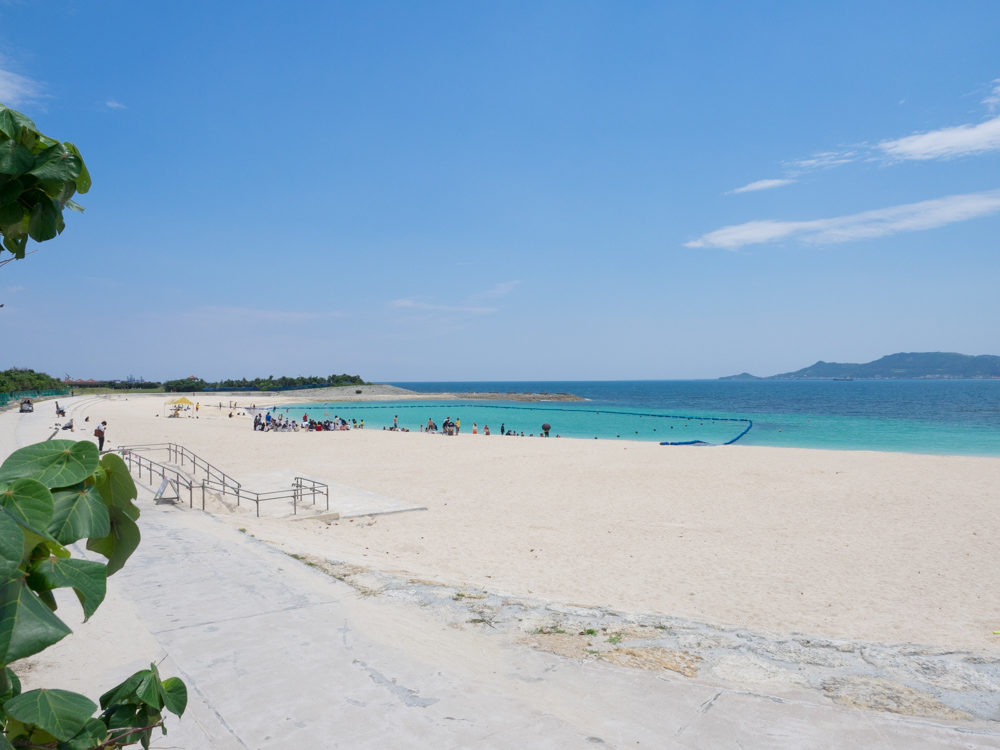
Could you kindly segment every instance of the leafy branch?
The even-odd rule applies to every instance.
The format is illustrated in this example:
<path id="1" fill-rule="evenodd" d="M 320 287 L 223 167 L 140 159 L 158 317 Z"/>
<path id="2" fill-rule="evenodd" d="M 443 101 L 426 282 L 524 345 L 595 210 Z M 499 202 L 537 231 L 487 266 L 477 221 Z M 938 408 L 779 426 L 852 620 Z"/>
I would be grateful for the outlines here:
<path id="1" fill-rule="evenodd" d="M 11 260 L 25 258 L 28 238 L 38 242 L 50 241 L 63 231 L 65 224 L 62 212 L 66 208 L 82 212 L 84 208 L 71 199 L 75 194 L 88 192 L 92 181 L 78 148 L 71 142 L 59 142 L 41 133 L 33 121 L 25 115 L 0 104 L 0 255 L 6 248 L 14 257 L 0 260 L 0 266 Z"/>
<path id="2" fill-rule="evenodd" d="M 39 689 L 23 692 L 17 676 L 8 666 L 11 662 L 39 653 L 70 633 L 70 629 L 54 614 L 57 604 L 52 592 L 59 588 L 72 588 L 88 620 L 105 598 L 107 577 L 119 571 L 140 543 L 136 486 L 123 460 L 113 453 L 100 456 L 94 443 L 54 440 L 25 447 L 11 454 L 0 467 L 0 714 L 0 750 L 18 747 L 69 750 L 96 750 L 140 743 L 147 749 L 154 729 L 165 731 L 163 711 L 180 716 L 187 707 L 187 689 L 177 677 L 162 679 L 154 663 L 101 696 L 99 706 L 84 695 L 57 689 Z M 106 557 L 106 563 L 73 558 L 66 545 L 85 540 L 87 549 Z"/>

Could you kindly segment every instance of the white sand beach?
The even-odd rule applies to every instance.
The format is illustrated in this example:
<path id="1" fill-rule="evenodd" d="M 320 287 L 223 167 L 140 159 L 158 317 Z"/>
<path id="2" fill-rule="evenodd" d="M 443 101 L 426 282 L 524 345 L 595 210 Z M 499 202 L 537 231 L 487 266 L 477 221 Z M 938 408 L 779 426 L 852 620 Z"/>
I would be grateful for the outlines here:
<path id="1" fill-rule="evenodd" d="M 432 435 L 375 430 L 328 433 L 254 433 L 248 417 L 227 418 L 228 410 L 202 409 L 197 418 L 163 419 L 162 396 L 93 399 L 77 409 L 76 419 L 108 420 L 111 446 L 176 442 L 201 455 L 251 488 L 297 473 L 334 483 L 330 509 L 336 511 L 348 487 L 428 510 L 332 523 L 252 516 L 252 508 L 218 512 L 221 518 L 285 549 L 417 578 L 587 606 L 600 605 L 628 612 L 657 613 L 784 634 L 808 633 L 873 642 L 912 643 L 996 653 L 1000 645 L 1000 569 L 997 565 L 1000 524 L 995 508 L 1000 459 L 730 446 L 725 448 L 667 448 L 651 443 Z M 291 509 L 263 507 L 264 516 Z"/>

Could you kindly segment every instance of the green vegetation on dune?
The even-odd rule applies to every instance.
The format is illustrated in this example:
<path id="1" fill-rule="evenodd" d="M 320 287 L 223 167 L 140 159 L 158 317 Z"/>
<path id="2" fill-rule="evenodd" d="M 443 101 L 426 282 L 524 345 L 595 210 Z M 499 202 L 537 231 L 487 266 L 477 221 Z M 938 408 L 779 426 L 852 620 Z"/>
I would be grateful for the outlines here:
<path id="1" fill-rule="evenodd" d="M 65 388 L 64 384 L 59 380 L 44 373 L 39 373 L 30 369 L 12 368 L 0 372 L 0 393 L 11 393 L 21 391 L 37 391 L 59 389 Z"/>
<path id="2" fill-rule="evenodd" d="M 315 388 L 327 386 L 368 385 L 360 376 L 343 374 L 339 375 L 296 377 L 274 377 L 220 381 L 211 383 L 198 379 L 188 379 L 167 381 L 162 385 L 166 392 L 194 392 L 210 390 L 239 390 L 270 391 L 303 388 Z"/>

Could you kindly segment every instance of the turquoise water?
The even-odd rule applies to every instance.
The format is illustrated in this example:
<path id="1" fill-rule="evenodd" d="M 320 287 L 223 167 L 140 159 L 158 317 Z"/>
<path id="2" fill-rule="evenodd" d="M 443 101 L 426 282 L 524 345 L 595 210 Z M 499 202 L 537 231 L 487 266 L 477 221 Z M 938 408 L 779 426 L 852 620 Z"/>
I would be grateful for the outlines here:
<path id="1" fill-rule="evenodd" d="M 588 439 L 662 441 L 698 440 L 718 444 L 734 438 L 746 427 L 746 423 L 705 421 L 707 417 L 753 419 L 754 427 L 736 444 L 967 455 L 1000 456 L 1000 381 L 894 381 L 810 382 L 776 381 L 739 382 L 723 381 L 630 381 L 626 382 L 396 383 L 402 387 L 425 392 L 502 391 L 525 392 L 569 392 L 587 398 L 588 402 L 552 403 L 429 401 L 311 404 L 289 408 L 300 419 L 304 408 L 315 418 L 335 415 L 365 421 L 367 430 L 391 426 L 394 413 L 400 425 L 415 431 L 431 417 L 440 426 L 446 417 L 461 420 L 462 432 L 471 432 L 473 422 L 488 424 L 495 435 L 501 424 L 514 431 L 538 435 L 544 422 L 552 425 L 551 435 Z M 667 415 L 679 415 L 695 419 L 675 419 Z"/>

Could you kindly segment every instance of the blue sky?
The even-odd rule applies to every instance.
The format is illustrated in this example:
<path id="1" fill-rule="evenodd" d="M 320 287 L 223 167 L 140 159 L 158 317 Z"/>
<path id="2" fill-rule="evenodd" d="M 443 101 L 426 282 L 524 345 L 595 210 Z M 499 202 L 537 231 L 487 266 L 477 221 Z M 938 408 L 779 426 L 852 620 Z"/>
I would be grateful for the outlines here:
<path id="1" fill-rule="evenodd" d="M 78 144 L 95 180 L 83 215 L 70 214 L 64 234 L 25 259 L 0 268 L 1 366 L 25 366 L 74 377 L 210 378 L 350 372 L 375 380 L 643 379 L 716 377 L 745 370 L 765 375 L 826 361 L 866 361 L 901 350 L 1000 354 L 1000 56 L 996 43 L 1000 3 L 752 3 L 576 2 L 152 3 L 13 2 L 0 4 L 0 101 L 28 113 L 46 134 Z"/>

